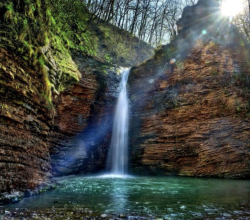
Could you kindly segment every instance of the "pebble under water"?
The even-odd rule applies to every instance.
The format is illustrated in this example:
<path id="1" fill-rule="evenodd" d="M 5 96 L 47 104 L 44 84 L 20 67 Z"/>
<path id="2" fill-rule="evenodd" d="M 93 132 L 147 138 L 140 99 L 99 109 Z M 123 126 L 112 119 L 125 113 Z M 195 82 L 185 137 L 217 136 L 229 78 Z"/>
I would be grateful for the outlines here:
<path id="1" fill-rule="evenodd" d="M 121 178 L 99 177 L 73 176 L 58 179 L 58 189 L 38 196 L 27 198 L 17 204 L 1 207 L 2 219 L 96 219 L 250 219 L 250 181 L 236 180 L 204 179 L 177 177 L 135 177 Z"/>

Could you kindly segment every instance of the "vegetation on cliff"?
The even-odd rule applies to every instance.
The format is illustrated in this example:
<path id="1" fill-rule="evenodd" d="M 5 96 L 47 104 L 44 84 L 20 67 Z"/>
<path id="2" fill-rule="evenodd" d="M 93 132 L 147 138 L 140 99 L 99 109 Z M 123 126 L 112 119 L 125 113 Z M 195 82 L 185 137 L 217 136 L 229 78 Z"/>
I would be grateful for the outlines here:
<path id="1" fill-rule="evenodd" d="M 95 15 L 89 12 L 84 2 L 79 0 L 73 1 L 64 0 L 60 1 L 52 0 L 25 0 L 17 1 L 5 0 L 0 3 L 0 47 L 13 52 L 19 57 L 25 65 L 35 69 L 42 80 L 43 88 L 40 95 L 48 102 L 48 106 L 52 106 L 52 95 L 57 95 L 67 87 L 79 81 L 81 76 L 75 63 L 72 58 L 71 51 L 77 51 L 87 56 L 96 56 L 104 62 L 109 63 L 116 63 L 119 65 L 128 65 L 131 63 L 137 64 L 134 60 L 142 61 L 152 54 L 153 50 L 147 44 L 132 36 L 127 32 L 114 27 L 112 25 L 104 24 L 97 26 Z M 135 58 L 136 53 L 139 56 Z"/>
<path id="2" fill-rule="evenodd" d="M 69 43 L 73 41 L 66 34 L 71 32 L 66 32 L 62 30 L 58 22 L 56 22 L 56 16 L 53 15 L 53 9 L 51 5 L 48 1 L 43 1 L 39 0 L 35 1 L 30 0 L 20 1 L 12 1 L 4 0 L 0 5 L 1 16 L 0 19 L 1 23 L 0 46 L 1 47 L 14 52 L 18 56 L 19 56 L 26 65 L 35 69 L 43 82 L 43 91 L 41 91 L 47 101 L 51 103 L 52 92 L 57 94 L 65 88 L 65 84 L 70 84 L 70 82 L 75 82 L 79 80 L 80 75 L 73 61 L 69 52 L 70 48 L 75 46 L 77 44 Z M 85 51 L 90 51 L 87 45 Z"/>

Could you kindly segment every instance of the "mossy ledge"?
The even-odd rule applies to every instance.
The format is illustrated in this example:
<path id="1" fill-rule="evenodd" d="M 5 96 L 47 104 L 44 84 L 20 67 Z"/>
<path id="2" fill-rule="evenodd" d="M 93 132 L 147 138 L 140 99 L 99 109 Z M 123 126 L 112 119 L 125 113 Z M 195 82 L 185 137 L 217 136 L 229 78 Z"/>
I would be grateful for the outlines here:
<path id="1" fill-rule="evenodd" d="M 1 23 L 0 42 L 0 47 L 10 51 L 10 50 L 18 56 L 26 66 L 36 70 L 42 77 L 43 83 L 43 88 L 41 92 L 41 95 L 45 96 L 48 101 L 51 102 L 53 94 L 57 94 L 64 90 L 69 85 L 78 82 L 80 78 L 80 74 L 70 54 L 70 49 L 76 47 L 72 40 L 70 38 L 61 28 L 61 24 L 57 22 L 59 15 L 56 17 L 55 10 L 50 2 L 46 0 L 37 0 L 13 1 L 5 0 L 0 5 L 0 10 L 1 14 L 0 19 Z"/>

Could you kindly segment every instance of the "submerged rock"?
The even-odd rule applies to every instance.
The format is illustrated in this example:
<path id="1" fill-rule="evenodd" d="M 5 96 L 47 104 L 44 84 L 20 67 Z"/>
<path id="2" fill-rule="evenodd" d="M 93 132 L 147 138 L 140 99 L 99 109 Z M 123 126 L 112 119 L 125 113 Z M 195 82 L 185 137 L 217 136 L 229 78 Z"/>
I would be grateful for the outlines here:
<path id="1" fill-rule="evenodd" d="M 106 214 L 102 214 L 101 216 L 102 218 L 106 218 L 108 216 Z"/>

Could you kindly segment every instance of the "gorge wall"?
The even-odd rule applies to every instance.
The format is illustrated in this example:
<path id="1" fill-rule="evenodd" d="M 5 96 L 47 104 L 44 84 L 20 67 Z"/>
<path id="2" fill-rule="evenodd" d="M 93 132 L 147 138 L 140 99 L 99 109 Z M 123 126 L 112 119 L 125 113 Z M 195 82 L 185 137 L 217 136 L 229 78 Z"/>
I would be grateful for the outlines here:
<path id="1" fill-rule="evenodd" d="M 133 68 L 129 80 L 131 105 L 130 134 L 130 171 L 138 174 L 174 175 L 206 177 L 250 178 L 250 98 L 250 75 L 249 46 L 244 38 L 232 24 L 225 18 L 221 18 L 217 3 L 213 1 L 200 0 L 197 5 L 185 9 L 182 17 L 178 22 L 179 36 L 168 45 L 159 48 L 154 57 L 141 65 Z"/>
<path id="2" fill-rule="evenodd" d="M 110 52 L 108 57 L 102 56 L 98 57 L 82 51 L 71 38 L 66 39 L 55 23 L 57 18 L 53 16 L 53 9 L 48 1 L 21 1 L 15 2 L 4 0 L 0 5 L 0 124 L 0 195 L 0 202 L 16 201 L 16 197 L 11 198 L 6 195 L 15 191 L 21 191 L 21 198 L 25 191 L 44 185 L 49 184 L 51 177 L 75 173 L 82 173 L 93 172 L 104 168 L 107 149 L 109 145 L 113 111 L 115 106 L 119 78 L 116 65 L 110 62 L 113 61 L 120 65 L 134 65 L 153 54 L 153 47 L 141 42 L 141 47 L 137 49 L 136 44 L 138 40 L 127 33 L 126 39 L 131 42 L 131 47 L 125 42 L 119 42 L 119 47 L 126 48 L 121 57 L 117 55 L 113 57 L 111 52 L 117 52 L 107 41 L 106 31 L 114 36 L 120 31 L 107 25 L 103 31 L 103 36 L 98 41 L 96 54 L 101 53 L 105 50 Z M 129 62 L 123 60 L 127 54 L 131 54 L 129 50 L 134 51 Z"/>
<path id="3" fill-rule="evenodd" d="M 10 192 L 14 189 L 18 189 L 22 190 L 34 187 L 48 181 L 51 176 L 50 170 L 51 170 L 50 158 L 47 143 L 47 138 L 52 122 L 52 113 L 49 108 L 45 98 L 39 92 L 43 88 L 39 75 L 33 70 L 24 65 L 23 62 L 12 54 L 1 48 L 0 51 L 0 82 L 1 86 L 0 113 L 0 154 L 1 158 L 0 163 L 1 170 L 0 187 L 0 192 Z"/>

